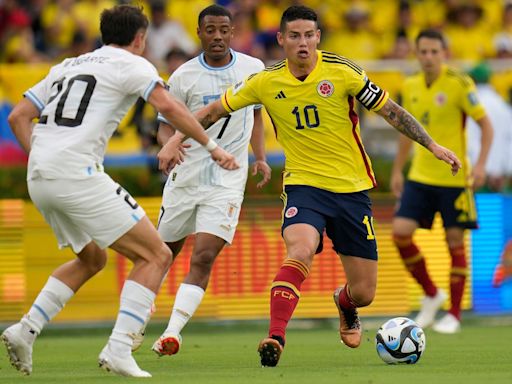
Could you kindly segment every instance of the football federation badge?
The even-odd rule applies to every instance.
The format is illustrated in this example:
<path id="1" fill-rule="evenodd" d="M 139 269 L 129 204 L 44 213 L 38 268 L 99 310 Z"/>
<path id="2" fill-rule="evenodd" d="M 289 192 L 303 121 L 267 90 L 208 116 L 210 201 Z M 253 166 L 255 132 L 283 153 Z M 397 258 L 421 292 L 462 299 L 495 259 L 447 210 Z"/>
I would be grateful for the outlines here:
<path id="1" fill-rule="evenodd" d="M 293 207 L 290 207 L 286 210 L 285 215 L 286 218 L 291 218 L 295 216 L 298 212 L 298 209 L 296 207 L 292 206 Z"/>
<path id="2" fill-rule="evenodd" d="M 447 97 L 445 93 L 441 92 L 439 92 L 435 97 L 435 99 L 436 105 L 441 106 L 443 106 L 447 101 Z"/>
<path id="3" fill-rule="evenodd" d="M 317 84 L 317 91 L 319 95 L 323 97 L 327 97 L 331 96 L 334 92 L 334 87 L 333 83 L 327 80 L 323 80 Z"/>

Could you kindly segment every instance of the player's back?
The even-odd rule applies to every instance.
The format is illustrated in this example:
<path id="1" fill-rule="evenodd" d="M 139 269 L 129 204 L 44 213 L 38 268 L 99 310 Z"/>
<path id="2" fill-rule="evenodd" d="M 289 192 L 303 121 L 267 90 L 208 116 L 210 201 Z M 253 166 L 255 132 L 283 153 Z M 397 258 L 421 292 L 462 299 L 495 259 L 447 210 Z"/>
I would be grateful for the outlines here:
<path id="1" fill-rule="evenodd" d="M 159 78 L 154 67 L 144 59 L 131 53 L 124 49 L 106 46 L 75 58 L 67 59 L 52 68 L 46 78 L 24 94 L 41 110 L 41 116 L 33 131 L 28 177 L 63 178 L 82 178 L 96 169 L 101 169 L 107 143 L 123 117 L 139 96 L 148 97 Z"/>

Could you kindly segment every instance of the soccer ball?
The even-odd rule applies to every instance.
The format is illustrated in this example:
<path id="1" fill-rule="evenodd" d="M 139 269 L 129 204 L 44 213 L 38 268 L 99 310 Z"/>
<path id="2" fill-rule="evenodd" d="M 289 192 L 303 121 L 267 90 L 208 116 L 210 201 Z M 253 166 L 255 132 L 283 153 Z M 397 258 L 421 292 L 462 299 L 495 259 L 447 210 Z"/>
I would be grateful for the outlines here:
<path id="1" fill-rule="evenodd" d="M 387 364 L 414 364 L 419 360 L 425 349 L 426 343 L 425 332 L 413 320 L 403 317 L 396 317 L 385 322 L 378 330 L 375 339 L 377 352 L 380 358 Z"/>

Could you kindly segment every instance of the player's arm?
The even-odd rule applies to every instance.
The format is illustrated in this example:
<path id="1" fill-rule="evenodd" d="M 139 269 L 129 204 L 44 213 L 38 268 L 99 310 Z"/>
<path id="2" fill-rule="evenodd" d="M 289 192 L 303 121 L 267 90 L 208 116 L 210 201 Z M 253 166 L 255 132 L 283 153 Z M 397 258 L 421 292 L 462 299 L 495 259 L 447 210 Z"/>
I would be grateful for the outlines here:
<path id="1" fill-rule="evenodd" d="M 157 84 L 155 88 L 151 93 L 147 101 L 154 106 L 167 120 L 171 124 L 186 135 L 189 136 L 204 146 L 210 152 L 213 159 L 222 167 L 226 169 L 237 169 L 239 166 L 233 156 L 217 146 L 215 142 L 209 138 L 188 109 L 182 102 L 171 96 L 161 84 Z M 180 152 L 179 147 L 168 141 L 160 151 L 157 156 L 159 160 L 159 169 L 165 172 L 169 172 L 171 163 L 175 162 Z"/>
<path id="2" fill-rule="evenodd" d="M 477 189 L 483 186 L 485 182 L 486 177 L 486 173 L 485 168 L 487 160 L 491 146 L 493 138 L 493 130 L 491 122 L 487 115 L 484 116 L 476 121 L 479 126 L 481 130 L 481 142 L 479 155 L 477 160 L 473 168 L 472 172 L 473 188 Z"/>
<path id="3" fill-rule="evenodd" d="M 157 133 L 157 141 L 160 146 L 161 146 L 165 145 L 170 138 L 174 135 L 175 135 L 177 131 L 170 125 L 162 122 L 160 122 L 159 125 Z"/>
<path id="4" fill-rule="evenodd" d="M 417 142 L 433 153 L 435 157 L 451 165 L 452 174 L 456 174 L 461 167 L 462 166 L 460 161 L 454 153 L 448 149 L 436 143 L 430 136 L 416 119 L 407 111 L 389 98 L 382 107 L 376 112 L 381 116 L 392 126 L 404 135 Z"/>
<path id="5" fill-rule="evenodd" d="M 224 107 L 220 99 L 210 103 L 195 113 L 195 116 L 204 129 L 207 129 L 221 118 L 227 116 L 229 113 Z"/>
<path id="6" fill-rule="evenodd" d="M 251 172 L 253 176 L 257 175 L 259 173 L 263 176 L 262 180 L 257 184 L 257 188 L 261 188 L 269 182 L 271 178 L 271 169 L 266 160 L 265 146 L 264 127 L 262 112 L 262 108 L 254 109 L 254 124 L 251 139 L 250 141 L 252 150 L 255 157 L 255 161 L 251 166 Z"/>
<path id="7" fill-rule="evenodd" d="M 24 98 L 12 110 L 8 117 L 8 122 L 14 135 L 21 146 L 28 154 L 30 151 L 32 130 L 34 125 L 32 121 L 40 116 L 40 112 L 36 106 L 28 98 Z"/>

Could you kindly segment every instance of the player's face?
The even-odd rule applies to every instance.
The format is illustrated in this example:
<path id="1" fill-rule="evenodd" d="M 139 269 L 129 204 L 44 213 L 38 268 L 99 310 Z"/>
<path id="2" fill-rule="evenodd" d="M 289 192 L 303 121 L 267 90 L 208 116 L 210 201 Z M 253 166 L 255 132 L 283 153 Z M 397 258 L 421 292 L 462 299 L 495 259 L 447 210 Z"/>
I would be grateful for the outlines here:
<path id="1" fill-rule="evenodd" d="M 218 16 L 206 15 L 197 30 L 198 36 L 201 42 L 202 47 L 206 57 L 214 61 L 219 61 L 226 57 L 229 53 L 230 43 L 233 36 L 233 28 L 229 17 L 225 16 Z"/>
<path id="2" fill-rule="evenodd" d="M 299 19 L 287 23 L 285 31 L 277 33 L 277 38 L 279 45 L 283 47 L 286 56 L 289 61 L 299 64 L 302 64 L 310 62 L 316 57 L 316 50 L 320 40 L 320 32 L 315 21 Z"/>
<path id="3" fill-rule="evenodd" d="M 446 58 L 446 50 L 443 46 L 442 42 L 437 39 L 422 37 L 417 43 L 416 54 L 423 71 L 428 74 L 439 74 L 442 65 Z"/>

